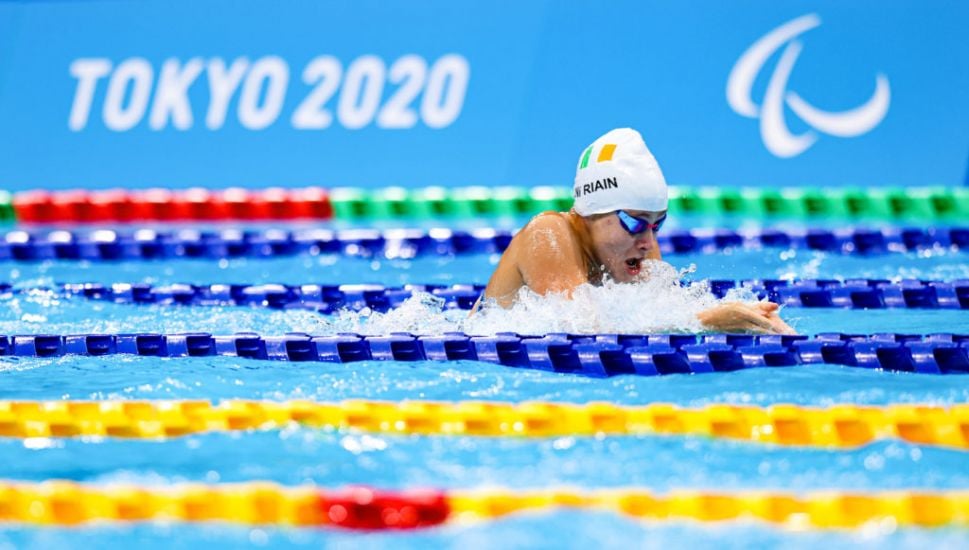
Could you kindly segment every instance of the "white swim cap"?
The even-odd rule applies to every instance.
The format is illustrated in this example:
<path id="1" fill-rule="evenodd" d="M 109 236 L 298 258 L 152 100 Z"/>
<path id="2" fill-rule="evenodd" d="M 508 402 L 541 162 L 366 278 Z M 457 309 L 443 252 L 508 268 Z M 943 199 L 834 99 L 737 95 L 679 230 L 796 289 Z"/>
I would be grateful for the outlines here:
<path id="1" fill-rule="evenodd" d="M 668 195 L 667 184 L 658 164 L 638 132 L 629 128 L 619 128 L 611 131 L 599 138 L 583 151 L 578 163 L 574 184 L 574 211 L 583 216 L 610 212 L 623 209 L 650 211 L 665 211 L 668 206 Z"/>

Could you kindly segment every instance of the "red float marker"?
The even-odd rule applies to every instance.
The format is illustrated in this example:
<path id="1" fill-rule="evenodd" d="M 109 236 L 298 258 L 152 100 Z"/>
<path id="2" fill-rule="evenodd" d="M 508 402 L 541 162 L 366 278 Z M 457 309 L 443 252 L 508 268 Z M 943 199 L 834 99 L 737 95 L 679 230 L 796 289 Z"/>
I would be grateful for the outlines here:
<path id="1" fill-rule="evenodd" d="M 91 221 L 88 209 L 89 199 L 87 192 L 83 190 L 68 190 L 53 194 L 51 197 L 51 216 L 57 221 L 80 222 Z"/>
<path id="2" fill-rule="evenodd" d="M 51 209 L 51 194 L 45 191 L 26 191 L 15 194 L 12 201 L 18 221 L 29 223 L 48 223 L 55 220 L 52 217 L 53 213 Z"/>
<path id="3" fill-rule="evenodd" d="M 269 219 L 279 220 L 294 219 L 294 207 L 291 195 L 286 189 L 276 187 L 274 188 L 269 188 L 259 193 L 260 198 L 265 205 L 266 213 Z"/>
<path id="4" fill-rule="evenodd" d="M 109 190 L 91 191 L 88 195 L 88 209 L 90 221 L 115 222 L 131 221 L 137 219 L 136 214 L 127 191 L 123 189 L 107 189 Z"/>
<path id="5" fill-rule="evenodd" d="M 327 524 L 348 529 L 375 530 L 423 528 L 443 524 L 450 517 L 450 509 L 445 494 L 437 491 L 417 491 L 395 492 L 376 491 L 368 488 L 357 487 L 335 492 L 328 492 L 321 494 L 319 506 Z"/>
<path id="6" fill-rule="evenodd" d="M 332 218 L 333 214 L 332 206 L 327 193 L 325 189 L 318 187 L 309 187 L 307 188 L 295 189 L 289 190 L 293 211 L 293 218 L 306 219 L 328 219 Z"/>

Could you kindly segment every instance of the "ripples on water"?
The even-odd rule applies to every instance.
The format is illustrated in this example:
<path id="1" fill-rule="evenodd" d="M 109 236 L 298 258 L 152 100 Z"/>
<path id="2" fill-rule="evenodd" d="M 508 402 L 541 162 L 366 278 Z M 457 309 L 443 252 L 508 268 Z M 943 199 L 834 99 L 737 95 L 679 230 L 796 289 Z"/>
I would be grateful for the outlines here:
<path id="1" fill-rule="evenodd" d="M 581 487 L 642 485 L 659 491 L 678 486 L 702 488 L 851 488 L 966 487 L 963 452 L 885 440 L 849 451 L 776 447 L 691 437 L 513 439 L 396 437 L 294 428 L 281 431 L 202 435 L 168 441 L 0 440 L 0 463 L 6 464 L 4 477 L 39 480 L 55 476 L 97 482 L 161 485 L 176 481 L 220 482 L 267 478 L 290 484 L 310 482 L 332 487 L 357 482 L 401 488 L 418 484 L 447 487 L 572 485 Z M 179 359 L 117 356 L 110 357 L 0 358 L 5 399 L 309 399 L 329 401 L 353 398 L 385 399 L 607 401 L 630 404 L 664 401 L 692 407 L 715 403 L 830 405 L 836 403 L 963 403 L 969 400 L 969 377 L 938 377 L 827 366 L 753 370 L 724 374 L 592 379 L 467 362 L 368 362 L 343 365 L 257 361 L 223 357 Z M 649 281 L 578 288 L 572 299 L 523 293 L 519 304 L 507 310 L 487 305 L 474 317 L 461 310 L 442 310 L 442 300 L 420 293 L 392 313 L 344 312 L 329 317 L 306 311 L 227 307 L 135 306 L 64 297 L 44 291 L 0 297 L 0 334 L 202 331 L 223 334 L 240 331 L 381 334 L 398 331 L 426 334 L 460 331 L 477 334 L 570 332 L 631 333 L 699 330 L 695 313 L 718 302 L 703 282 L 680 286 L 681 270 L 697 265 L 690 278 L 876 277 L 953 279 L 969 277 L 967 254 L 942 251 L 863 258 L 806 251 L 735 251 L 714 255 L 670 256 L 671 264 L 654 264 Z M 0 548 L 94 546 L 242 545 L 369 547 L 492 547 L 497 539 L 509 546 L 681 546 L 685 540 L 718 547 L 786 546 L 965 547 L 965 529 L 909 530 L 881 525 L 850 532 L 794 533 L 754 524 L 698 525 L 686 522 L 646 523 L 608 513 L 559 511 L 406 534 L 352 534 L 323 530 L 171 525 L 98 526 L 70 529 L 0 526 Z M 7 279 L 22 288 L 64 282 L 225 283 L 485 283 L 498 257 L 427 258 L 411 261 L 322 257 L 258 260 L 130 262 L 113 265 L 63 262 L 7 265 Z M 895 310 L 873 311 L 790 309 L 781 314 L 803 333 L 900 331 L 918 333 L 960 330 L 966 324 L 964 311 Z M 727 299 L 752 300 L 740 290 Z"/>

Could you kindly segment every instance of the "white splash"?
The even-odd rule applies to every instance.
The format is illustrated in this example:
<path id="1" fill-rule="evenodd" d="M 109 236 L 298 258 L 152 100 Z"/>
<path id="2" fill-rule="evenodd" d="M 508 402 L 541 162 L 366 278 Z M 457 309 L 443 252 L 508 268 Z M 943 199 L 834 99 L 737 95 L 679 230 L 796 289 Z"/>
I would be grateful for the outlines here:
<path id="1" fill-rule="evenodd" d="M 462 325 L 469 313 L 463 310 L 444 310 L 445 300 L 424 292 L 415 292 L 413 296 L 398 307 L 384 313 L 374 312 L 369 309 L 364 309 L 358 312 L 346 310 L 341 311 L 335 319 L 324 319 L 322 333 L 330 333 L 349 332 L 372 335 L 388 334 L 394 332 L 407 332 L 415 334 L 439 334 L 451 331 L 462 331 Z M 317 328 L 314 333 L 321 332 Z"/>
<path id="2" fill-rule="evenodd" d="M 644 275 L 640 281 L 623 284 L 608 279 L 600 286 L 582 285 L 574 290 L 571 299 L 562 294 L 539 295 L 527 289 L 520 291 L 516 305 L 507 310 L 491 304 L 465 322 L 464 332 L 475 334 L 491 334 L 504 331 L 511 331 L 523 334 L 544 334 L 550 332 L 589 333 L 621 333 L 694 332 L 702 329 L 696 314 L 716 304 L 717 300 L 710 292 L 707 283 L 695 283 L 683 286 L 679 282 L 683 274 L 665 262 L 644 262 Z"/>
<path id="3" fill-rule="evenodd" d="M 364 334 L 387 334 L 393 332 L 408 332 L 418 334 L 439 334 L 452 331 L 481 335 L 509 332 L 524 334 L 544 334 L 552 332 L 587 333 L 625 333 L 698 332 L 703 330 L 696 314 L 721 302 L 710 291 L 706 281 L 684 285 L 679 281 L 690 269 L 681 273 L 665 262 L 644 262 L 644 275 L 640 281 L 633 283 L 618 283 L 608 279 L 600 286 L 582 285 L 574 290 L 571 299 L 563 293 L 537 294 L 526 288 L 521 289 L 514 307 L 507 309 L 486 301 L 474 316 L 462 310 L 442 310 L 443 300 L 426 293 L 417 293 L 399 307 L 386 313 L 344 311 L 334 318 L 322 320 L 323 327 L 313 332 L 321 333 L 353 332 Z M 757 301 L 755 297 L 747 288 L 729 292 L 723 301 Z"/>

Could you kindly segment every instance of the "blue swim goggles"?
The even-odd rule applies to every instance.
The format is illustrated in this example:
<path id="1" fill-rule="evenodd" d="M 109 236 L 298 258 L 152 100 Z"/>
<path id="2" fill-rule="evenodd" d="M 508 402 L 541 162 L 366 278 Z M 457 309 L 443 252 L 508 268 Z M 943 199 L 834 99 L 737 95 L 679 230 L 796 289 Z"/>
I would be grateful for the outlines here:
<path id="1" fill-rule="evenodd" d="M 653 232 L 658 232 L 668 217 L 665 215 L 654 223 L 651 223 L 646 219 L 635 217 L 622 210 L 617 210 L 616 215 L 624 229 L 631 235 L 635 236 L 651 228 Z"/>

